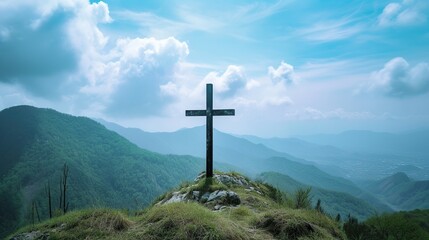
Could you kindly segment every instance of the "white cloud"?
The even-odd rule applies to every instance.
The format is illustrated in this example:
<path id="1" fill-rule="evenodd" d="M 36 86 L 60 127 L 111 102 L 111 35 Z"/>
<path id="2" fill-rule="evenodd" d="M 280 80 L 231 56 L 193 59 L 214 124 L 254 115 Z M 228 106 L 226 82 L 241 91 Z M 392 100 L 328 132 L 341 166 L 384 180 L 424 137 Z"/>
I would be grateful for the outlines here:
<path id="1" fill-rule="evenodd" d="M 390 3 L 384 8 L 382 13 L 378 16 L 378 24 L 383 27 L 390 26 L 402 26 L 415 25 L 420 24 L 426 22 L 427 18 L 426 13 L 427 15 L 427 11 L 428 6 L 427 2 L 423 1 L 417 1 L 419 0 L 413 1 L 405 0 L 400 3 L 394 2 L 395 3 Z"/>
<path id="2" fill-rule="evenodd" d="M 204 78 L 203 82 L 212 83 L 216 85 L 215 91 L 219 93 L 223 96 L 231 96 L 235 94 L 241 88 L 245 87 L 247 80 L 242 67 L 234 65 L 229 65 L 223 74 L 221 74 L 218 72 L 211 72 Z"/>
<path id="3" fill-rule="evenodd" d="M 108 112 L 113 115 L 130 116 L 135 116 L 153 114 L 158 114 L 169 101 L 171 96 L 173 96 L 174 84 L 176 77 L 176 66 L 190 53 L 187 44 L 172 37 L 165 39 L 146 38 L 122 39 L 118 40 L 115 47 L 105 56 L 98 61 L 93 63 L 92 68 L 88 69 L 87 78 L 91 81 L 85 86 L 80 90 L 84 93 L 101 95 Z"/>
<path id="4" fill-rule="evenodd" d="M 280 65 L 277 69 L 271 66 L 268 69 L 268 74 L 271 79 L 274 83 L 283 82 L 288 85 L 293 84 L 295 84 L 297 80 L 294 72 L 294 68 L 293 66 L 282 61 Z"/>
<path id="5" fill-rule="evenodd" d="M 171 37 L 163 39 L 147 38 L 119 38 L 112 41 L 100 28 L 100 24 L 108 24 L 113 21 L 107 4 L 103 2 L 91 3 L 87 0 L 52 0 L 43 2 L 33 1 L 8 1 L 0 3 L 0 69 L 0 83 L 16 84 L 25 89 L 27 93 L 47 98 L 54 94 L 58 101 L 65 101 L 84 112 L 115 114 L 139 116 L 159 113 L 171 99 L 171 94 L 166 94 L 164 85 L 176 79 L 176 68 L 189 53 L 187 44 Z M 26 16 L 27 21 L 22 21 L 22 16 Z"/>
<path id="6" fill-rule="evenodd" d="M 388 96 L 395 97 L 408 97 L 423 94 L 429 92 L 429 64 L 424 62 L 418 64 L 412 67 L 406 60 L 400 57 L 397 57 L 386 63 L 382 69 L 372 74 L 373 82 L 369 85 L 369 90 L 379 91 Z"/>

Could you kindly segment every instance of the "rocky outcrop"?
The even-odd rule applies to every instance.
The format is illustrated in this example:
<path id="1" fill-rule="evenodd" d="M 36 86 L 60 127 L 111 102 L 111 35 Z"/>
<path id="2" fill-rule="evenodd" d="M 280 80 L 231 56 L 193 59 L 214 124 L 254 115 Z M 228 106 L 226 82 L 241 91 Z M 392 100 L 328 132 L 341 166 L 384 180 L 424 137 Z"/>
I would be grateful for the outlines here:
<path id="1" fill-rule="evenodd" d="M 213 178 L 214 183 L 224 187 L 226 189 L 219 189 L 211 191 L 206 191 L 202 189 L 195 189 L 199 182 L 205 181 L 205 173 L 201 173 L 194 181 L 194 184 L 174 192 L 167 196 L 155 205 L 160 205 L 178 202 L 187 202 L 191 201 L 198 202 L 215 211 L 224 209 L 227 207 L 233 207 L 237 206 L 242 202 L 238 194 L 230 189 L 236 187 L 240 187 L 247 191 L 253 191 L 261 194 L 262 191 L 241 175 L 223 174 L 214 174 Z"/>

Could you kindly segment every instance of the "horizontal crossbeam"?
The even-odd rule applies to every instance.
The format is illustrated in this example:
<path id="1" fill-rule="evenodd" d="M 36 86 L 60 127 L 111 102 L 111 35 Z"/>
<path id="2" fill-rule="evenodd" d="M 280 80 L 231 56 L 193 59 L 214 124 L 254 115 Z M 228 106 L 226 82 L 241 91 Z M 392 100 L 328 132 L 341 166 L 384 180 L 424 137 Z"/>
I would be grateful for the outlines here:
<path id="1" fill-rule="evenodd" d="M 233 109 L 213 109 L 212 112 L 212 116 L 235 116 L 235 110 Z M 207 116 L 207 110 L 186 110 L 185 115 L 188 116 Z"/>
<path id="2" fill-rule="evenodd" d="M 213 110 L 212 111 L 212 115 L 215 116 L 235 116 L 235 110 L 233 109 L 215 109 Z"/>
<path id="3" fill-rule="evenodd" d="M 185 114 L 187 115 L 185 116 L 206 116 L 207 111 L 205 110 L 186 110 Z"/>

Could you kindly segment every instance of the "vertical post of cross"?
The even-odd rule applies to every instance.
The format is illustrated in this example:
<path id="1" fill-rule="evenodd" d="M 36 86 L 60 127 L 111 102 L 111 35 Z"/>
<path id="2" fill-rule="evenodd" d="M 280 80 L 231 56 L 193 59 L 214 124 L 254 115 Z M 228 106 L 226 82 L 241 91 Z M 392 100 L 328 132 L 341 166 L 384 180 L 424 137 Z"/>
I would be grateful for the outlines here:
<path id="1" fill-rule="evenodd" d="M 206 87 L 206 145 L 207 143 L 206 150 L 206 177 L 213 177 L 213 112 L 212 114 L 213 108 L 213 85 L 211 84 L 207 84 Z"/>
<path id="2" fill-rule="evenodd" d="M 213 177 L 213 116 L 235 116 L 235 109 L 213 109 L 213 84 L 206 84 L 206 110 L 186 110 L 185 113 L 186 116 L 206 116 L 206 178 L 210 178 Z"/>

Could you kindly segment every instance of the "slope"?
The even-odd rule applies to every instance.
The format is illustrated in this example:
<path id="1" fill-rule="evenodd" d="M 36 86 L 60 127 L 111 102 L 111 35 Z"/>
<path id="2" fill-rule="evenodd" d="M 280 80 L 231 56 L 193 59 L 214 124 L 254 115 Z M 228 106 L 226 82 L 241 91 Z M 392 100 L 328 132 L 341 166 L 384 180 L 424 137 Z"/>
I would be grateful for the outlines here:
<path id="1" fill-rule="evenodd" d="M 187 156 L 162 155 L 141 149 L 93 120 L 83 117 L 75 117 L 57 112 L 49 109 L 43 109 L 27 106 L 17 106 L 0 111 L 0 236 L 29 220 L 30 207 L 34 201 L 44 219 L 47 214 L 47 198 L 44 194 L 44 188 L 49 180 L 52 190 L 54 206 L 56 209 L 59 195 L 59 180 L 62 166 L 65 162 L 69 167 L 69 197 L 70 209 L 74 209 L 91 206 L 105 206 L 121 208 L 134 208 L 147 205 L 159 194 L 196 174 L 203 169 L 203 163 L 201 159 Z"/>
<path id="2" fill-rule="evenodd" d="M 427 209 L 429 209 L 429 181 L 416 181 L 409 178 L 405 173 L 400 172 L 385 178 L 378 181 L 367 182 L 364 186 L 370 191 L 381 199 L 383 199 L 400 210 Z"/>
<path id="3" fill-rule="evenodd" d="M 321 200 L 323 209 L 332 216 L 340 215 L 342 219 L 346 219 L 349 214 L 362 221 L 368 218 L 378 212 L 375 208 L 366 202 L 349 194 L 340 192 L 331 191 L 301 183 L 286 175 L 273 172 L 266 172 L 259 175 L 258 178 L 278 188 L 282 191 L 292 193 L 296 191 L 297 189 L 311 187 L 312 204 L 316 205 L 317 199 Z"/>

